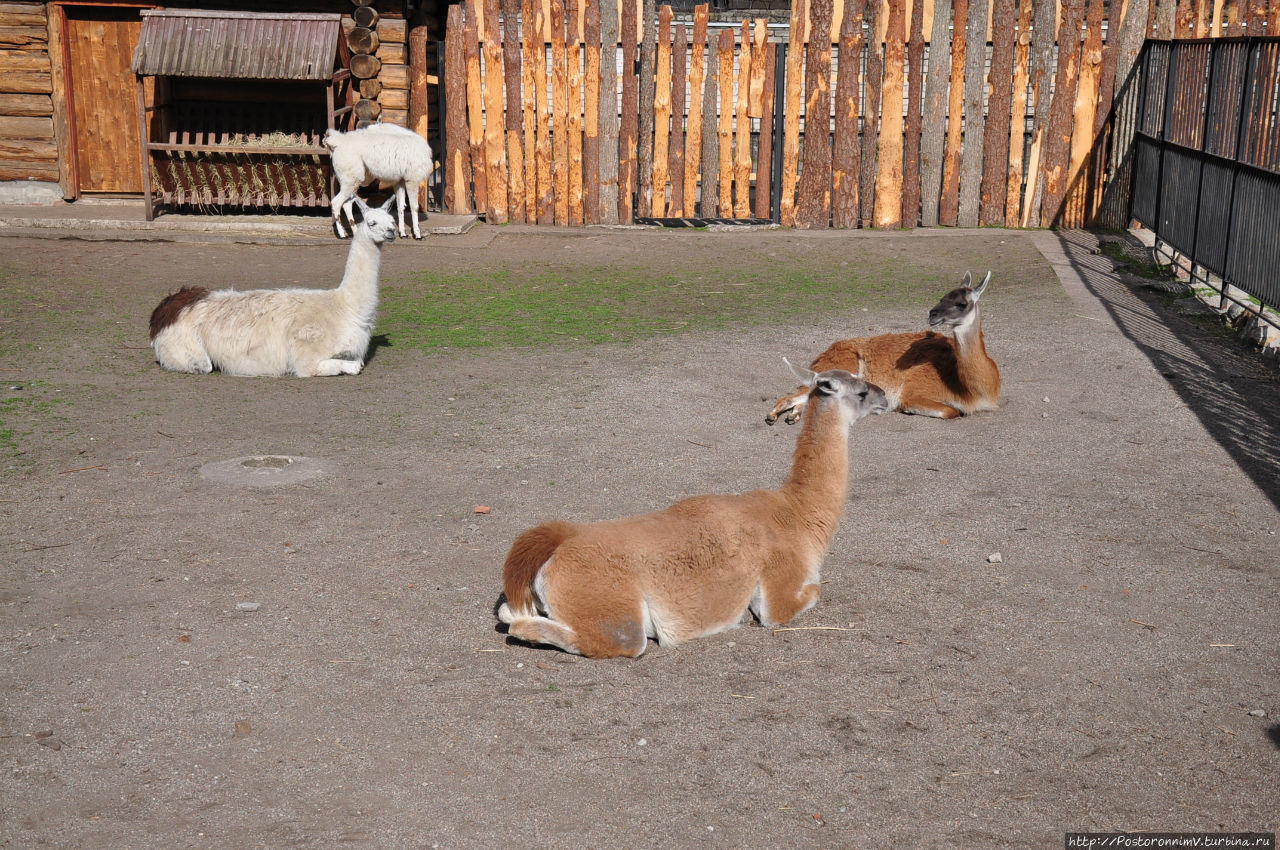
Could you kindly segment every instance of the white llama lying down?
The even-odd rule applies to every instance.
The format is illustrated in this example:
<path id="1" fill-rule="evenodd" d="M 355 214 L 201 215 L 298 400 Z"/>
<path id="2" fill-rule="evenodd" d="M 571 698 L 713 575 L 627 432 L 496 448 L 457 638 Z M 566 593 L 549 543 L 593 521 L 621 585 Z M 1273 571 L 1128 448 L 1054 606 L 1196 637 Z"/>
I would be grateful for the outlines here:
<path id="1" fill-rule="evenodd" d="M 394 124 L 376 124 L 349 132 L 328 129 L 323 143 L 331 149 L 332 168 L 340 187 L 331 202 L 334 225 L 339 237 L 347 236 L 342 221 L 343 212 L 350 221 L 358 188 L 376 180 L 395 185 L 400 237 L 406 236 L 405 207 L 407 200 L 414 239 L 421 239 L 418 218 L 418 201 L 419 185 L 434 171 L 432 150 L 424 137 L 416 132 Z"/>
<path id="2" fill-rule="evenodd" d="M 847 432 L 857 419 L 887 410 L 886 393 L 844 371 L 813 372 L 791 368 L 810 388 L 809 407 L 795 448 L 792 472 L 781 488 L 735 495 L 691 497 L 657 513 L 585 525 L 555 520 L 524 532 L 515 541 L 504 564 L 504 600 L 496 614 L 515 638 L 593 657 L 641 656 L 651 636 L 665 647 L 734 627 L 749 609 L 765 627 L 783 624 L 818 602 L 820 567 L 844 507 L 848 486 Z"/>
<path id="3" fill-rule="evenodd" d="M 200 287 L 185 287 L 163 299 L 150 316 L 150 333 L 157 360 L 164 368 L 181 372 L 208 373 L 215 367 L 228 374 L 244 376 L 277 376 L 291 374 L 301 377 L 357 374 L 362 370 L 376 316 L 382 243 L 395 239 L 396 231 L 388 203 L 374 209 L 357 200 L 363 219 L 356 227 L 342 281 L 336 289 L 210 290 Z"/>

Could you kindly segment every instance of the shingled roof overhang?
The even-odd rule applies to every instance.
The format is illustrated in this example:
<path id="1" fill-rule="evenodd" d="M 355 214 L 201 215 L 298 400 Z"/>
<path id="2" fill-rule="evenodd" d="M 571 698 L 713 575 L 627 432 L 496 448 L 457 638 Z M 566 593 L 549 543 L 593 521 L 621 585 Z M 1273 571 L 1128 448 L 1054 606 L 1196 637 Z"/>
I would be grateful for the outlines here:
<path id="1" fill-rule="evenodd" d="M 142 11 L 141 36 L 133 58 L 133 70 L 137 75 L 217 78 L 332 81 L 341 34 L 341 15 L 317 13 L 256 13 L 168 9 Z"/>

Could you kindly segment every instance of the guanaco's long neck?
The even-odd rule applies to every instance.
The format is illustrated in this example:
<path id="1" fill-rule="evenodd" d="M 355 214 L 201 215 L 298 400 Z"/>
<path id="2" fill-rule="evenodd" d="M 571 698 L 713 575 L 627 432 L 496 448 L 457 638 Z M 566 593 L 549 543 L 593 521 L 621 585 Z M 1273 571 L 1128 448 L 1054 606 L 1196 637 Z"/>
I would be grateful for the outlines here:
<path id="1" fill-rule="evenodd" d="M 378 285 L 381 256 L 381 246 L 375 243 L 363 228 L 357 228 L 353 236 L 345 268 L 345 273 L 338 290 L 345 303 L 353 310 L 361 314 L 371 314 L 376 310 L 378 297 Z"/>
<path id="2" fill-rule="evenodd" d="M 846 500 L 848 485 L 848 426 L 837 400 L 812 396 L 805 410 L 803 428 L 797 440 L 791 474 L 780 490 L 794 503 L 799 522 L 805 526 L 824 548 L 834 534 Z"/>
<path id="3" fill-rule="evenodd" d="M 956 363 L 958 376 L 961 383 L 975 393 L 995 396 L 999 394 L 1000 380 L 997 367 L 986 351 L 980 312 L 976 307 L 972 319 L 965 325 L 956 329 L 955 334 Z"/>

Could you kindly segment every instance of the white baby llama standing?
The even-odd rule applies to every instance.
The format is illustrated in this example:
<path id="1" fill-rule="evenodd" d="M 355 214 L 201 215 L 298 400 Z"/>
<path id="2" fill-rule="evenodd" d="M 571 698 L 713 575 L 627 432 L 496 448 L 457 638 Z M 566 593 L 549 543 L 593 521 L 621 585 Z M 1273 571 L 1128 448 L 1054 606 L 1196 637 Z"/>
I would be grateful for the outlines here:
<path id="1" fill-rule="evenodd" d="M 854 421 L 887 409 L 885 392 L 847 372 L 795 370 L 810 389 L 807 412 L 796 446 L 791 474 L 779 490 L 691 497 L 657 513 L 591 524 L 552 521 L 528 530 L 516 538 L 504 564 L 504 600 L 496 613 L 516 638 L 592 657 L 641 656 L 651 636 L 665 647 L 736 626 L 749 609 L 765 627 L 782 624 L 818 602 L 820 567 L 843 511 L 848 489 L 848 432 Z"/>
<path id="2" fill-rule="evenodd" d="M 163 299 L 150 316 L 150 333 L 157 360 L 164 368 L 181 372 L 208 373 L 215 367 L 228 374 L 243 376 L 278 376 L 291 374 L 302 377 L 360 373 L 376 318 L 382 245 L 396 237 L 395 221 L 388 209 L 391 201 L 375 209 L 357 199 L 363 218 L 355 228 L 341 284 L 335 289 L 209 290 L 202 287 L 185 287 Z"/>
<path id="3" fill-rule="evenodd" d="M 346 133 L 331 129 L 324 136 L 324 144 L 330 148 L 333 171 L 340 187 L 330 203 L 337 236 L 346 237 L 342 220 L 343 212 L 350 221 L 357 189 L 376 180 L 395 186 L 400 237 L 406 236 L 405 207 L 407 201 L 414 239 L 421 239 L 418 218 L 418 201 L 419 187 L 433 172 L 433 153 L 425 138 L 415 131 L 393 124 L 376 124 Z"/>

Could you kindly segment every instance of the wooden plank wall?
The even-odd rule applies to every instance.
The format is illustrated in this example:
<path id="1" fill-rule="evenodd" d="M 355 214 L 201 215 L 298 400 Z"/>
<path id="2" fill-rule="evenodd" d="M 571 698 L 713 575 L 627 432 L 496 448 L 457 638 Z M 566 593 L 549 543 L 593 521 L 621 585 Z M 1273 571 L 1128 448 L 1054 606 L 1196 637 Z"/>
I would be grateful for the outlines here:
<path id="1" fill-rule="evenodd" d="M 467 16 L 490 14 L 495 0 L 468 0 L 463 14 L 448 17 L 465 60 L 445 74 L 466 96 L 449 96 L 449 134 L 461 121 L 467 139 L 449 139 L 449 180 L 468 180 L 462 191 L 449 186 L 447 208 L 545 224 L 629 223 L 639 217 L 747 219 L 777 214 L 782 225 L 799 227 L 1080 226 L 1098 221 L 1108 186 L 1109 118 L 1114 92 L 1126 82 L 1133 47 L 1117 66 L 1120 38 L 1103 39 L 1104 14 L 1109 32 L 1188 37 L 1274 33 L 1280 21 L 1280 0 L 1223 2 L 1043 0 L 794 0 L 789 27 L 766 31 L 764 20 L 709 21 L 707 5 L 683 17 L 649 0 L 524 0 L 521 26 L 487 27 Z M 521 48 L 485 45 L 485 39 L 522 37 Z M 523 184 L 522 197 L 489 197 Z M 506 131 L 510 156 L 497 143 Z M 506 61 L 507 75 L 489 69 Z"/>
<path id="2" fill-rule="evenodd" d="M 58 149 L 55 133 L 54 108 L 54 83 L 50 57 L 49 30 L 44 2 L 9 2 L 0 4 L 0 180 L 33 180 L 56 182 L 60 179 Z"/>

